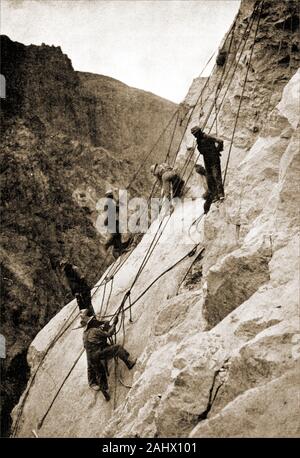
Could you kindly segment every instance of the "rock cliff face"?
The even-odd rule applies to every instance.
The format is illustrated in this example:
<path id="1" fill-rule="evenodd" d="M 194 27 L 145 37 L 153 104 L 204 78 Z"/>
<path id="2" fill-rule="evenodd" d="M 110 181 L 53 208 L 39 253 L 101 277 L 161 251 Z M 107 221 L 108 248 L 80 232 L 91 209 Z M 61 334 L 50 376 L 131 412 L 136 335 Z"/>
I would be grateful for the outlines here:
<path id="1" fill-rule="evenodd" d="M 106 404 L 101 394 L 89 390 L 86 374 L 86 359 L 82 346 L 82 329 L 72 330 L 79 324 L 73 301 L 62 309 L 35 338 L 27 355 L 31 368 L 31 378 L 18 406 L 14 409 L 14 435 L 28 438 L 35 431 L 40 437 L 293 437 L 299 436 L 298 414 L 300 338 L 298 319 L 299 277 L 299 226 L 298 213 L 300 160 L 299 155 L 299 92 L 300 74 L 297 54 L 299 21 L 297 2 L 243 1 L 235 25 L 234 37 L 230 32 L 221 45 L 221 49 L 230 49 L 225 67 L 216 66 L 201 96 L 205 80 L 195 80 L 186 101 L 192 105 L 197 102 L 178 156 L 178 167 L 184 164 L 194 143 L 189 128 L 199 121 L 209 131 L 214 119 L 214 95 L 217 91 L 218 135 L 224 139 L 223 168 L 231 152 L 225 187 L 225 202 L 213 204 L 207 217 L 202 215 L 203 202 L 198 177 L 192 174 L 188 184 L 188 200 L 178 204 L 170 219 L 166 217 L 161 227 L 166 226 L 141 274 L 131 290 L 132 322 L 129 321 L 129 300 L 125 302 L 125 326 L 117 338 L 139 360 L 131 373 L 120 362 L 114 371 L 113 361 L 109 364 L 112 401 Z M 95 287 L 94 304 L 96 311 L 110 314 L 116 311 L 133 281 L 159 227 L 157 220 L 107 285 L 103 284 L 105 273 Z M 188 180 L 192 164 L 183 175 Z M 232 138 L 241 100 L 240 115 Z M 239 59 L 239 43 L 245 44 Z M 195 150 L 192 162 L 199 159 Z"/>
<path id="2" fill-rule="evenodd" d="M 95 122 L 101 146 L 113 151 L 117 151 L 119 158 L 125 158 L 138 161 L 149 152 L 162 129 L 176 109 L 173 103 L 154 95 L 128 86 L 112 78 L 95 74 L 78 72 L 79 79 L 88 94 L 96 100 L 95 109 Z M 146 160 L 144 170 L 154 162 L 159 162 L 165 155 L 170 143 L 170 133 L 174 127 L 176 120 L 176 115 L 166 135 L 163 135 L 153 151 L 150 158 Z M 171 147 L 170 156 L 174 156 L 183 131 L 179 124 L 180 118 L 176 128 L 174 140 Z M 136 113 L 140 113 L 137 120 Z M 98 137 L 94 140 L 99 143 Z"/>
<path id="3" fill-rule="evenodd" d="M 94 225 L 97 217 L 96 203 L 108 187 L 125 188 L 139 164 L 138 160 L 156 139 L 155 130 L 158 126 L 158 116 L 162 127 L 168 123 L 177 106 L 154 95 L 130 88 L 117 81 L 94 75 L 93 90 L 89 94 L 82 82 L 80 75 L 73 70 L 71 62 L 58 48 L 47 46 L 26 46 L 1 36 L 1 72 L 5 75 L 7 98 L 1 101 L 1 190 L 1 221 L 2 291 L 1 328 L 7 344 L 7 357 L 2 366 L 2 431 L 4 435 L 9 427 L 9 412 L 18 399 L 27 381 L 28 371 L 26 356 L 28 346 L 36 334 L 71 297 L 57 268 L 57 262 L 63 256 L 69 256 L 83 271 L 92 285 L 102 272 L 100 268 L 105 255 L 102 246 L 103 239 L 97 232 Z M 142 171 L 129 189 L 132 194 L 143 194 L 149 191 L 150 183 L 147 174 Z M 148 158 L 148 163 L 165 155 L 164 142 L 170 141 L 175 121 L 175 117 L 163 139 L 157 146 L 154 156 Z M 119 123 L 124 131 L 126 125 L 126 149 L 112 133 Z M 137 133 L 141 124 L 147 133 L 147 143 L 141 143 L 142 139 Z M 179 130 L 172 146 L 172 155 L 178 144 Z M 118 108 L 119 103 L 131 114 L 127 117 Z M 127 154 L 135 144 L 135 154 Z M 88 79 L 88 75 L 83 75 L 84 82 Z M 107 257 L 107 264 L 113 260 Z"/>

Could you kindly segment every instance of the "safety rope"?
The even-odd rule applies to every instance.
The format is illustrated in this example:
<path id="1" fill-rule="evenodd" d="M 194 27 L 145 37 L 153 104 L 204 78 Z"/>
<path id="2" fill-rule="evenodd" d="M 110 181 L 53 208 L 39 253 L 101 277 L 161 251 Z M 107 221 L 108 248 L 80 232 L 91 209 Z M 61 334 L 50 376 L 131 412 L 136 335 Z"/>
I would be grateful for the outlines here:
<path id="1" fill-rule="evenodd" d="M 218 89 L 219 91 L 217 96 L 213 102 L 207 116 L 202 128 L 203 130 L 207 122 L 214 107 L 217 97 L 218 97 L 224 83 L 223 78 L 227 64 L 226 60 L 226 64 L 223 68 L 220 79 L 218 83 Z M 193 115 L 193 113 L 199 102 L 202 98 L 206 88 L 209 88 L 209 84 L 212 73 L 213 74 L 216 67 L 216 63 L 213 70 L 207 79 L 199 95 L 196 103 L 190 115 L 187 125 L 188 126 L 191 119 Z M 225 46 L 229 37 L 230 37 L 230 41 L 229 48 L 228 52 L 230 53 L 233 41 L 233 37 L 235 32 L 235 25 L 238 17 L 238 13 L 229 31 L 225 40 L 224 46 Z M 188 155 L 182 168 L 181 178 L 183 178 L 187 170 L 189 164 L 194 154 L 195 150 L 195 143 L 189 155 Z M 191 176 L 193 170 L 192 168 L 183 187 L 182 192 L 183 192 Z M 200 109 L 199 120 L 202 110 L 202 109 L 209 100 L 209 94 L 204 104 Z M 186 129 L 181 140 L 181 144 L 186 133 Z M 243 43 L 243 36 L 239 44 Z M 225 79 L 225 81 L 230 70 L 230 67 Z M 197 162 L 199 155 L 198 156 L 195 162 Z M 176 156 L 174 163 L 175 164 L 177 156 Z M 176 154 L 178 154 L 180 146 Z"/>
<path id="2" fill-rule="evenodd" d="M 39 368 L 47 354 L 50 349 L 57 341 L 66 331 L 70 325 L 77 319 L 78 315 L 76 315 L 75 319 L 73 319 L 71 324 L 59 334 L 56 339 L 53 340 L 50 345 L 47 349 L 44 356 L 40 362 L 38 367 L 29 384 L 28 389 L 24 397 L 24 401 L 20 407 L 19 411 L 21 416 L 24 404 L 30 389 L 35 378 L 35 376 Z M 202 95 L 209 82 L 210 76 L 206 81 L 206 82 L 201 91 L 194 107 L 189 116 L 187 124 L 188 125 L 195 109 L 199 101 L 202 97 Z M 181 139 L 180 144 L 178 148 L 174 163 L 176 162 L 176 158 L 178 153 L 185 134 L 185 131 Z M 173 119 L 177 112 L 175 112 L 169 122 L 165 129 L 166 130 L 169 126 Z M 93 297 L 96 292 L 102 285 L 102 282 L 100 285 L 96 285 L 96 287 L 92 297 Z M 164 132 L 162 133 L 150 151 L 153 150 L 156 145 Z M 18 427 L 19 421 L 17 420 L 14 431 L 17 431 Z M 135 174 L 131 182 L 135 179 L 141 167 Z M 207 64 L 208 66 L 209 61 L 212 59 L 213 55 L 212 55 Z M 153 187 L 152 192 L 155 187 L 156 182 Z M 158 229 L 159 230 L 162 223 L 161 223 Z M 131 310 L 132 305 L 131 303 L 130 310 Z M 128 188 L 131 183 L 129 183 Z M 76 307 L 74 311 L 78 308 Z"/>
<path id="3" fill-rule="evenodd" d="M 205 250 L 204 246 L 197 255 L 197 257 L 195 257 L 193 261 L 185 273 L 182 279 L 179 284 L 176 292 L 176 296 L 177 296 L 182 285 L 186 279 L 192 268 L 195 263 L 199 258 L 200 256 L 202 259 L 202 255 Z M 194 224 L 193 222 L 192 226 Z M 202 214 L 201 216 L 203 216 Z"/>
<path id="4" fill-rule="evenodd" d="M 199 78 L 201 78 L 202 75 L 209 64 L 216 53 L 216 51 L 214 51 L 208 60 L 205 65 L 202 69 L 198 77 Z M 200 101 L 200 107 L 202 104 L 202 98 L 203 90 L 202 90 L 196 102 L 192 107 L 194 110 L 199 103 Z M 209 76 L 205 83 L 205 86 L 207 86 L 209 80 L 211 75 L 209 75 Z M 183 122 L 187 116 L 187 114 L 190 112 L 188 111 L 187 111 L 182 121 Z M 188 119 L 187 125 L 189 124 L 189 120 Z"/>
<path id="5" fill-rule="evenodd" d="M 171 218 L 171 214 L 170 214 L 163 229 L 160 234 L 156 241 L 156 237 L 163 223 L 164 219 L 160 222 L 157 230 L 155 235 L 146 253 L 139 269 L 137 273 L 131 286 L 126 294 L 130 294 L 132 289 L 134 285 L 137 281 L 140 275 L 148 261 L 155 248 L 156 247 L 161 236 L 168 223 L 169 219 Z M 198 103 L 202 96 L 204 90 L 209 81 L 210 77 L 206 81 L 206 83 L 202 89 L 198 97 L 195 105 L 191 111 L 187 124 L 188 127 L 191 118 Z M 194 151 L 192 151 L 185 163 L 183 169 L 187 167 L 192 158 Z M 186 133 L 186 128 L 182 136 L 180 144 L 175 158 L 175 163 L 182 142 L 184 137 Z M 235 21 L 231 29 L 231 39 L 234 32 Z M 116 313 L 119 313 L 124 304 L 123 305 L 123 301 L 121 305 Z M 185 187 L 187 182 L 186 181 L 184 185 Z M 128 295 L 127 295 L 125 300 L 127 299 Z M 222 74 L 221 78 L 223 76 L 223 72 Z M 131 306 L 130 309 L 131 311 Z"/>
<path id="6" fill-rule="evenodd" d="M 253 12 L 245 30 L 242 38 L 238 47 L 236 56 L 238 52 L 241 44 L 243 43 L 242 49 L 234 67 L 232 74 L 224 94 L 220 103 L 219 110 L 223 104 L 228 91 L 234 76 L 237 67 L 239 63 L 250 34 L 253 25 L 255 20 L 255 13 L 259 7 L 257 5 Z M 204 129 L 213 109 L 214 103 L 212 103 L 211 108 L 208 113 L 202 127 L 202 131 Z M 185 182 L 183 189 L 185 188 L 192 174 L 193 170 L 192 168 Z M 224 85 L 230 72 L 230 67 L 223 82 L 223 86 Z M 195 162 L 196 164 L 200 156 L 201 152 L 199 152 L 196 158 Z M 213 127 L 215 120 L 215 118 L 210 128 L 209 133 Z M 249 32 L 248 30 L 249 27 Z"/>
<path id="7" fill-rule="evenodd" d="M 143 296 L 153 285 L 158 279 L 173 268 L 187 256 L 186 254 L 184 257 L 172 266 L 165 271 L 146 288 L 135 301 L 131 303 L 125 308 L 124 307 L 125 303 L 126 302 L 122 303 L 122 313 L 130 309 L 131 311 L 132 306 L 139 300 L 143 297 Z M 80 358 L 84 350 L 83 349 L 81 353 L 79 356 L 68 373 L 58 392 L 56 396 L 53 400 L 46 413 L 42 419 L 42 423 L 44 420 L 51 408 L 63 385 L 67 379 Z M 188 125 L 191 118 L 193 114 L 194 110 L 197 105 L 198 101 L 201 99 L 202 93 L 206 86 L 209 80 L 209 78 L 208 78 L 199 96 L 196 104 L 190 114 L 189 117 L 187 124 Z M 180 145 L 176 154 L 174 163 L 176 162 L 176 158 L 178 153 L 186 131 L 186 129 L 181 139 Z M 37 372 L 37 370 L 31 380 L 31 382 L 30 386 L 31 386 L 33 382 L 33 380 Z M 140 169 L 135 173 L 134 180 L 135 178 Z M 116 314 L 116 312 L 112 315 L 108 316 L 108 317 L 112 316 L 113 318 Z M 134 284 L 136 282 L 138 277 L 137 276 L 134 280 Z M 173 114 L 172 121 L 177 111 Z M 163 221 L 163 220 L 162 221 L 159 226 L 158 231 Z M 172 215 L 170 215 L 167 221 L 167 223 L 171 216 Z M 243 50 L 242 51 L 239 57 L 241 57 Z M 128 188 L 131 184 L 131 183 L 127 186 Z M 161 237 L 162 233 L 162 231 L 160 235 L 159 237 Z M 100 285 L 96 287 L 99 289 Z M 260 13 L 262 9 L 262 7 L 262 5 L 261 7 Z M 153 150 L 156 145 L 156 143 L 153 148 Z M 185 186 L 186 184 L 188 180 L 185 182 Z M 149 257 L 148 256 L 147 263 L 149 259 Z M 222 99 L 224 100 L 225 95 Z M 55 342 L 51 343 L 54 345 Z M 140 270 L 140 274 L 142 270 L 138 269 Z M 48 352 L 48 348 L 47 350 L 46 354 Z M 159 138 L 158 142 L 161 139 Z M 190 176 L 189 175 L 188 179 L 190 178 Z M 154 251 L 152 250 L 151 254 Z M 29 391 L 30 387 L 29 388 L 27 394 Z M 263 3 L 263 0 L 262 2 L 261 6 Z M 252 47 L 252 51 L 253 53 L 253 49 Z M 232 81 L 230 81 L 229 86 L 231 82 Z M 155 244 L 154 249 L 156 245 L 157 244 Z M 94 295 L 96 291 L 95 291 L 93 295 Z M 147 252 L 146 255 L 148 255 Z M 126 300 L 128 296 L 127 295 Z M 258 26 L 257 29 L 258 31 Z M 133 181 L 132 179 L 131 182 Z M 196 246 L 197 247 L 198 243 Z M 130 296 L 130 291 L 129 294 Z"/>
<path id="8" fill-rule="evenodd" d="M 64 385 L 84 352 L 84 347 L 80 352 L 78 356 L 60 385 L 58 390 L 52 400 L 44 415 L 42 417 L 38 424 L 38 428 L 40 429 L 49 413 Z M 190 256 L 198 248 L 196 247 L 200 244 L 196 244 L 192 250 L 177 261 L 163 272 L 153 281 L 148 286 L 139 296 L 139 297 L 134 300 L 130 306 L 131 307 L 137 303 L 155 283 L 167 273 L 174 268 L 186 258 Z M 117 315 L 114 314 L 102 318 L 113 317 Z M 129 308 L 129 305 L 128 307 L 123 309 L 124 314 Z M 116 332 L 113 337 L 116 338 Z M 123 305 L 124 308 L 125 301 Z M 116 382 L 115 385 L 116 387 Z"/>
<path id="9" fill-rule="evenodd" d="M 80 359 L 84 352 L 84 347 L 80 352 L 79 356 L 78 356 L 60 385 L 60 386 L 57 392 L 51 402 L 45 413 L 41 419 L 38 424 L 38 429 L 40 429 L 42 427 L 43 423 L 51 409 L 60 392 L 67 380 L 71 374 L 76 365 Z"/>
<path id="10" fill-rule="evenodd" d="M 256 6 L 252 13 L 252 14 L 243 33 L 242 37 L 238 45 L 237 49 L 235 53 L 235 59 L 236 61 L 232 72 L 230 77 L 230 71 L 231 71 L 234 60 L 232 60 L 232 64 L 229 67 L 226 73 L 225 78 L 222 78 L 222 87 L 218 89 L 218 98 L 221 93 L 222 89 L 225 85 L 227 81 L 227 78 L 229 78 L 229 82 L 225 91 L 222 98 L 218 108 L 219 112 L 225 100 L 228 91 L 239 64 L 250 35 L 253 25 L 255 21 L 255 14 L 259 6 Z M 202 128 L 203 130 L 207 125 L 208 121 L 211 115 L 214 105 L 212 104 L 203 123 Z M 214 117 L 212 125 L 209 129 L 209 133 L 210 133 L 214 125 L 216 117 Z M 239 52 L 239 57 L 237 57 Z"/>
<path id="11" fill-rule="evenodd" d="M 235 134 L 239 117 L 241 107 L 243 99 L 245 89 L 247 82 L 250 67 L 254 49 L 256 41 L 256 39 L 259 27 L 264 0 L 262 0 L 261 4 L 260 5 L 259 15 L 258 17 L 257 24 L 254 35 L 253 44 L 251 50 L 249 59 L 243 84 L 241 96 L 240 96 L 238 108 L 235 119 L 235 122 L 231 138 L 229 150 L 227 157 L 224 175 L 223 182 L 223 186 L 224 188 L 225 184 L 230 158 L 231 153 Z"/>
<path id="12" fill-rule="evenodd" d="M 124 307 L 127 297 L 130 297 L 131 290 L 133 286 L 136 282 L 144 268 L 150 257 L 154 249 L 158 242 L 158 240 L 157 240 L 153 243 L 160 228 L 163 222 L 163 220 L 162 220 L 159 226 L 154 238 L 153 239 L 141 265 L 135 277 L 132 285 L 131 285 L 130 289 L 126 294 L 118 310 L 112 315 L 114 316 L 118 315 L 122 309 L 122 313 L 123 315 L 125 311 L 129 309 L 131 314 L 132 305 L 136 302 L 132 303 L 130 302 L 129 306 L 125 308 Z M 259 24 L 259 19 L 255 35 L 254 42 L 255 42 L 257 32 Z M 250 63 L 249 61 L 248 71 L 250 67 L 251 58 L 250 56 Z M 190 119 L 193 113 L 193 109 L 192 111 L 189 118 Z M 163 232 L 163 230 L 162 230 L 159 237 L 160 238 Z M 261 3 L 261 8 L 260 12 L 261 12 L 263 3 Z M 168 223 L 168 221 L 171 216 L 171 214 L 167 220 Z M 242 51 L 240 57 L 242 56 L 243 50 Z M 150 246 L 153 244 L 153 247 Z M 216 104 L 216 100 L 215 98 L 215 102 Z M 217 114 L 216 112 L 216 116 L 217 118 Z M 188 123 L 186 124 L 189 124 L 189 120 Z M 259 18 L 260 20 L 260 15 Z M 253 52 L 253 47 L 252 50 Z M 164 228 L 165 229 L 166 225 Z"/>
<path id="13" fill-rule="evenodd" d="M 15 435 L 18 429 L 19 421 L 30 389 L 37 373 L 40 367 L 49 351 L 53 346 L 79 316 L 81 312 L 79 312 L 67 327 L 62 330 L 50 344 L 46 350 L 36 370 L 27 387 L 26 393 L 24 396 L 23 401 L 19 409 L 18 417 L 15 426 L 14 430 L 13 435 Z M 102 308 L 104 300 L 106 285 L 109 281 L 113 281 L 113 279 L 116 274 L 127 260 L 131 254 L 130 251 L 128 254 L 120 264 L 121 265 L 117 266 L 113 273 L 111 275 L 111 268 L 113 268 L 115 263 L 110 266 L 109 271 L 103 281 L 98 285 L 96 285 L 95 289 L 92 295 L 92 297 L 94 296 L 100 287 L 104 285 L 104 292 L 102 297 L 102 301 L 101 308 Z M 112 286 L 110 292 L 106 305 L 104 315 L 107 311 L 112 291 Z M 77 308 L 77 305 L 74 309 L 74 312 Z M 101 264 L 101 268 L 105 261 Z M 103 311 L 100 309 L 101 313 Z"/>
<path id="14" fill-rule="evenodd" d="M 176 129 L 177 131 L 177 126 L 179 118 L 179 111 L 178 109 L 176 119 L 174 125 L 173 131 L 172 132 L 171 139 L 167 152 L 165 160 L 165 162 L 169 163 L 170 155 L 173 142 L 175 135 Z"/>
<path id="15" fill-rule="evenodd" d="M 28 383 L 26 389 L 26 391 L 23 396 L 21 404 L 18 410 L 17 418 L 15 424 L 13 428 L 12 437 L 14 437 L 18 430 L 19 424 L 25 403 L 28 397 L 30 389 L 35 380 L 36 375 L 49 352 L 57 342 L 65 333 L 80 315 L 80 312 L 76 314 L 74 318 L 69 322 L 73 315 L 78 309 L 77 303 L 76 305 L 70 314 L 67 320 L 63 324 L 60 330 L 54 339 L 50 343 L 44 353 Z M 99 288 L 104 285 L 108 282 L 112 280 L 113 276 L 118 272 L 130 255 L 130 252 L 111 275 L 111 272 L 116 262 L 112 264 L 109 268 L 108 272 L 103 281 L 98 285 L 96 287 L 91 297 L 93 298 Z M 104 262 L 100 265 L 103 266 Z"/>
<path id="16" fill-rule="evenodd" d="M 136 178 L 142 168 L 145 164 L 145 163 L 153 152 L 155 148 L 171 124 L 175 116 L 177 115 L 179 108 L 177 108 L 177 109 L 172 115 L 170 119 L 165 127 L 160 134 L 158 138 L 151 148 L 149 152 L 145 155 L 141 161 L 140 165 L 137 169 L 130 181 L 126 187 L 128 190 Z"/>
<path id="17" fill-rule="evenodd" d="M 264 129 L 265 125 L 269 119 L 270 109 L 271 104 L 271 100 L 275 83 L 276 76 L 276 74 L 272 80 L 271 87 L 269 93 L 268 102 L 265 117 L 264 115 L 264 120 L 262 128 L 262 130 Z M 282 33 L 278 48 L 277 55 L 277 61 L 276 66 L 279 66 L 279 58 L 283 42 L 283 34 L 285 30 L 285 21 L 283 21 L 282 29 Z"/>
<path id="18" fill-rule="evenodd" d="M 216 136 L 218 136 L 218 128 L 217 124 L 218 114 L 221 108 L 217 106 L 217 100 L 219 96 L 219 94 L 223 86 L 223 80 L 225 73 L 226 68 L 229 60 L 232 46 L 235 33 L 235 27 L 238 16 L 237 14 L 236 20 L 233 23 L 232 28 L 230 33 L 230 39 L 229 46 L 227 52 L 227 57 L 224 65 L 223 66 L 221 76 L 215 94 L 215 108 L 216 128 Z M 226 45 L 226 41 L 225 40 L 224 46 Z M 229 34 L 228 34 L 227 39 L 229 35 Z"/>
<path id="19" fill-rule="evenodd" d="M 157 281 L 183 261 L 186 257 L 191 257 L 199 245 L 199 243 L 198 243 L 185 255 L 177 261 L 171 266 L 165 270 L 152 281 L 143 291 L 130 305 L 123 309 L 125 313 L 129 308 L 134 306 L 151 288 Z M 103 318 L 113 318 L 117 314 L 119 309 L 117 309 L 114 313 Z"/>

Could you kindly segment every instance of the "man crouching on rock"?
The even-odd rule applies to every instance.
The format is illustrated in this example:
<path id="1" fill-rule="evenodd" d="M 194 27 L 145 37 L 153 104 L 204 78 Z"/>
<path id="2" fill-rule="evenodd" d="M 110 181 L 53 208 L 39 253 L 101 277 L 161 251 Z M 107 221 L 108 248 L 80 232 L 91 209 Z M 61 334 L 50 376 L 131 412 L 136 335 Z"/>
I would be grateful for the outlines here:
<path id="1" fill-rule="evenodd" d="M 85 327 L 83 334 L 83 341 L 87 356 L 88 383 L 93 390 L 97 391 L 101 390 L 106 400 L 109 401 L 110 397 L 108 389 L 107 376 L 107 361 L 115 357 L 119 357 L 126 365 L 131 370 L 134 366 L 137 360 L 131 360 L 128 352 L 120 345 L 108 343 L 108 339 L 112 337 L 115 332 L 116 325 L 119 317 L 115 316 L 111 326 L 108 321 L 100 321 L 94 316 L 90 317 L 86 313 L 82 313 L 81 318 L 81 325 Z"/>

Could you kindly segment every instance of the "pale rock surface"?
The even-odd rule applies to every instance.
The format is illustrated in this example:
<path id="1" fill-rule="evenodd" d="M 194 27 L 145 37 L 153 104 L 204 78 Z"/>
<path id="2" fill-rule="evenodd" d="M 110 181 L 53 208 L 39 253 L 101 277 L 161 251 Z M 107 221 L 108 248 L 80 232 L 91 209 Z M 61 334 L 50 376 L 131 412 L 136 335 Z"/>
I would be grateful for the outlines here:
<path id="1" fill-rule="evenodd" d="M 183 222 L 182 231 L 164 233 L 132 292 L 133 301 L 161 274 L 187 254 L 197 243 L 197 250 L 158 279 L 133 308 L 133 324 L 129 323 L 127 311 L 125 345 L 139 360 L 131 373 L 120 362 L 115 372 L 110 363 L 110 384 L 113 400 L 107 404 L 100 394 L 91 393 L 87 385 L 85 355 L 82 355 L 67 379 L 38 432 L 40 437 L 265 437 L 298 437 L 300 356 L 299 307 L 299 185 L 299 129 L 295 128 L 298 110 L 297 97 L 289 97 L 296 78 L 288 83 L 284 91 L 281 83 L 273 87 L 280 108 L 272 105 L 267 122 L 255 135 L 249 131 L 249 114 L 253 114 L 259 101 L 270 95 L 271 76 L 281 74 L 275 64 L 268 73 L 263 51 L 274 40 L 278 43 L 278 17 L 288 17 L 286 2 L 275 8 L 268 2 L 269 13 L 264 16 L 258 51 L 253 55 L 262 93 L 254 100 L 249 96 L 245 102 L 248 110 L 246 118 L 242 117 L 234 147 L 224 202 L 213 204 L 208 215 L 202 218 L 202 200 L 190 200 L 176 207 L 168 226 L 178 229 Z M 20 437 L 31 436 L 82 349 L 81 337 L 82 331 L 69 329 L 45 356 L 33 381 L 19 406 L 20 413 L 16 435 Z M 109 312 L 115 311 L 134 278 L 159 223 L 155 222 L 115 277 Z M 45 353 L 52 338 L 72 313 L 74 304 L 69 304 L 40 333 L 32 344 L 30 355 L 36 360 L 32 374 Z M 242 2 L 239 29 L 252 12 L 254 2 Z M 231 132 L 235 109 L 226 106 L 222 123 Z M 177 162 L 184 163 L 187 147 L 194 143 L 188 129 Z M 197 175 L 189 183 L 191 196 L 202 195 Z M 240 86 L 240 68 L 228 100 L 235 106 L 235 92 Z M 99 312 L 104 290 L 102 285 L 94 296 L 95 309 Z M 224 157 L 228 151 L 229 136 L 220 134 L 225 141 Z M 15 422 L 18 417 L 17 407 L 14 413 Z M 267 115 L 263 112 L 259 122 Z M 118 338 L 122 344 L 122 332 Z"/>

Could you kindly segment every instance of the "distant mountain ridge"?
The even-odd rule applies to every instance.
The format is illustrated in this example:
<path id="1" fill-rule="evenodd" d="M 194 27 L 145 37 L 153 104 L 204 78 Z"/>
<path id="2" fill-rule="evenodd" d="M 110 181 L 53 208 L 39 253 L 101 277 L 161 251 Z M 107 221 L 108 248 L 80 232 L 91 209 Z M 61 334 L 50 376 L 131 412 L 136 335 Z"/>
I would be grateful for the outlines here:
<path id="1" fill-rule="evenodd" d="M 101 272 L 100 266 L 106 257 L 103 248 L 103 240 L 93 226 L 97 215 L 95 205 L 108 187 L 123 188 L 128 184 L 146 151 L 155 141 L 160 131 L 167 123 L 177 109 L 177 105 L 151 94 L 131 88 L 111 78 L 92 75 L 92 85 L 89 74 L 80 74 L 74 71 L 70 60 L 57 46 L 27 46 L 11 40 L 6 36 L 1 36 L 1 72 L 6 78 L 6 99 L 1 99 L 1 218 L 2 290 L 1 327 L 7 343 L 7 359 L 2 362 L 2 432 L 7 435 L 10 422 L 9 415 L 11 408 L 17 401 L 28 375 L 26 356 L 27 348 L 36 334 L 71 297 L 56 265 L 63 255 L 69 257 L 83 270 L 92 286 Z M 132 194 L 148 194 L 151 184 L 147 170 L 151 162 L 164 157 L 166 145 L 171 139 L 172 124 L 130 188 Z M 145 134 L 137 134 L 142 124 Z M 178 147 L 174 141 L 172 152 Z"/>

